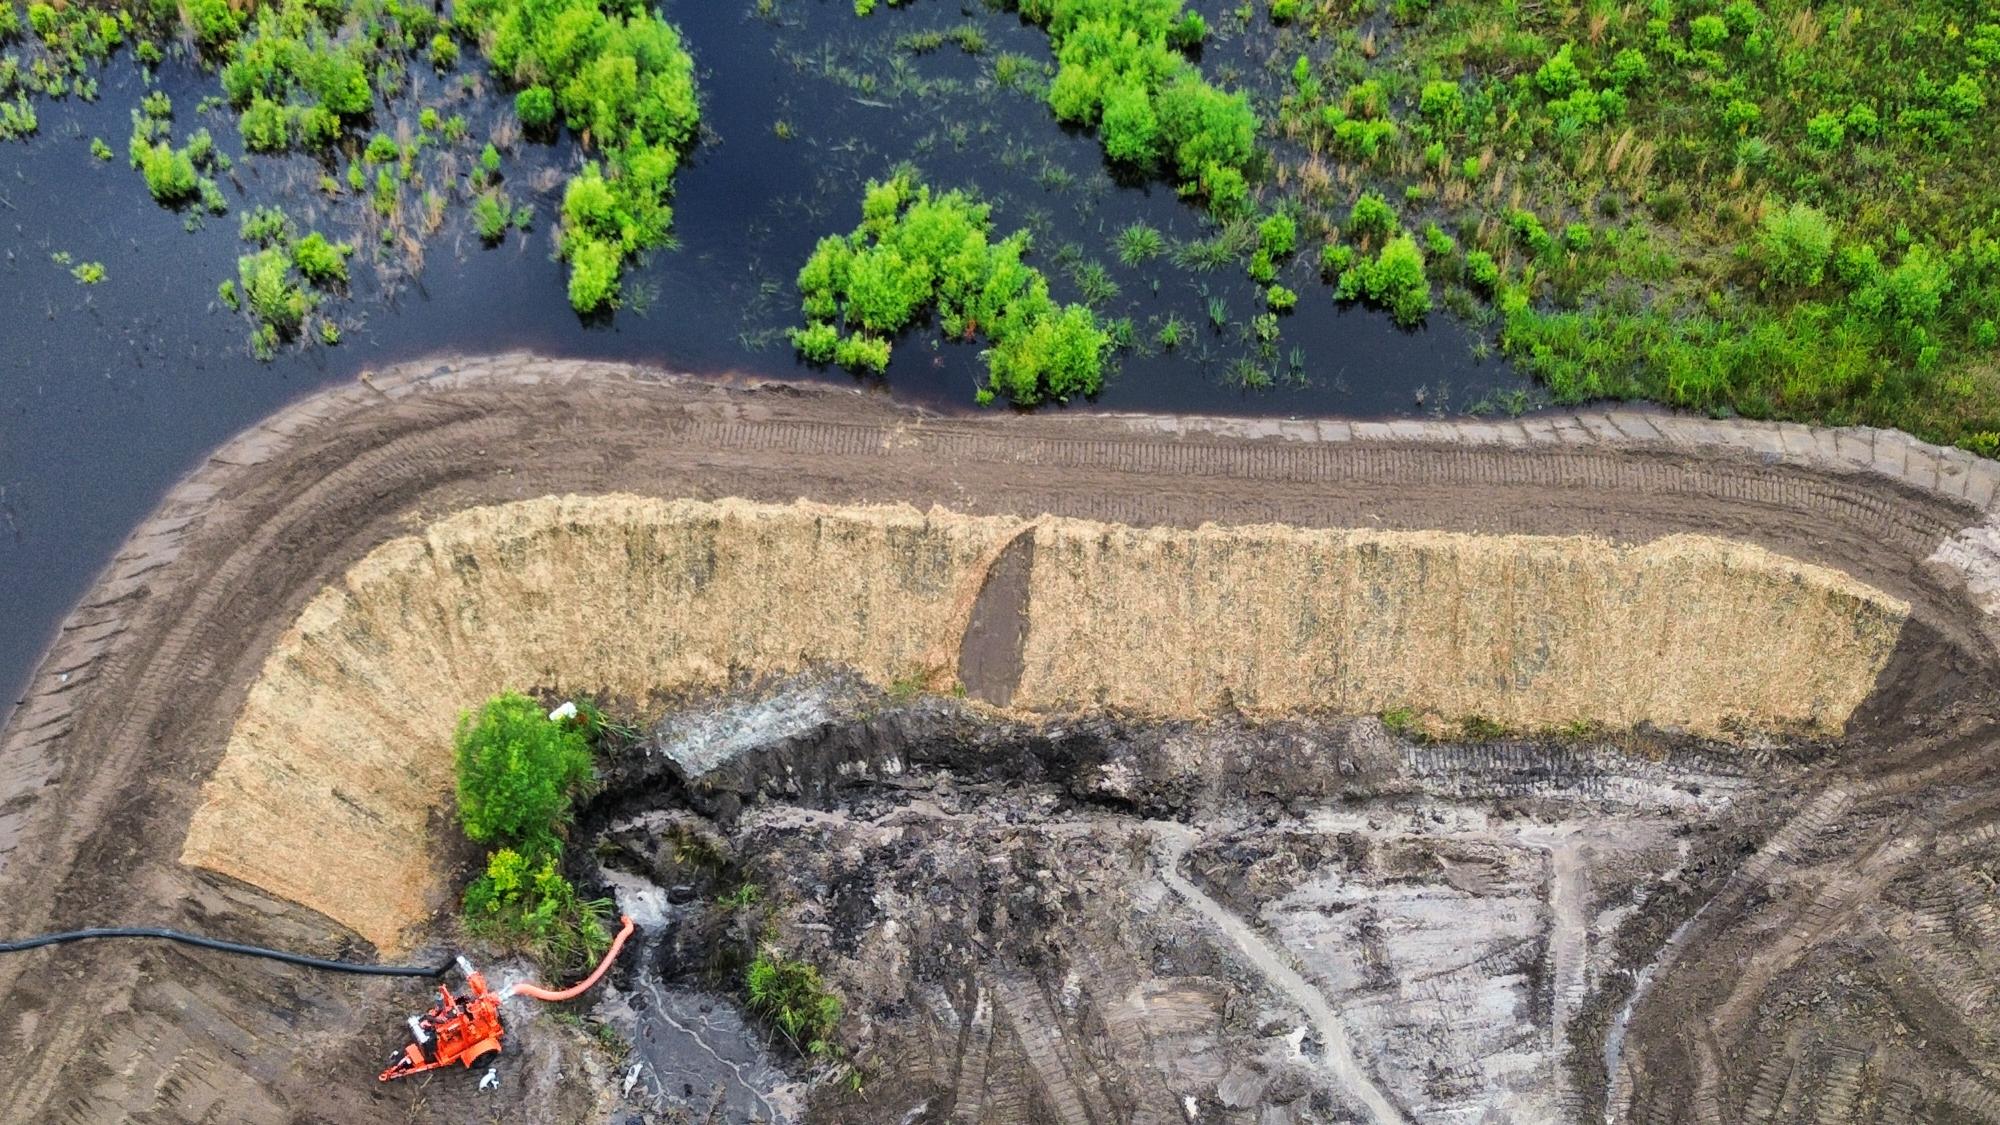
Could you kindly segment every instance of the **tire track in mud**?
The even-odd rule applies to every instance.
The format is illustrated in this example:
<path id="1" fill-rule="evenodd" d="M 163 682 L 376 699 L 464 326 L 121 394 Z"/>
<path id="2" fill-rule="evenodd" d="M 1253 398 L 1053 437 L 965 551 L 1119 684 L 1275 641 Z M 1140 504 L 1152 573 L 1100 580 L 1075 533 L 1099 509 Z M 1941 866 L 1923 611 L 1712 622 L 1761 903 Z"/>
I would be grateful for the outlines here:
<path id="1" fill-rule="evenodd" d="M 1174 893 L 1222 932 L 1257 974 L 1307 1015 L 1321 1044 L 1322 1060 L 1336 1083 L 1364 1108 L 1370 1119 L 1383 1125 L 1402 1125 L 1409 1120 L 1355 1055 L 1344 1023 L 1325 996 L 1284 959 L 1283 953 L 1244 921 L 1179 873 L 1178 865 L 1197 840 L 1194 831 L 1173 821 L 1147 821 L 1145 826 L 1154 833 L 1158 874 Z"/>
<path id="2" fill-rule="evenodd" d="M 1893 434 L 1605 412 L 1500 423 L 1266 421 L 1110 415 L 941 417 L 836 388 L 704 383 L 616 364 L 552 361 L 519 354 L 410 364 L 301 401 L 225 445 L 169 492 L 69 616 L 0 736 L 0 932 L 37 931 L 49 918 L 175 924 L 328 953 L 351 952 L 351 938 L 315 916 L 233 889 L 256 909 L 217 909 L 217 888 L 174 862 L 201 782 L 212 770 L 250 677 L 306 599 L 414 517 L 564 491 L 787 501 L 943 503 L 971 514 L 1058 514 L 1140 525 L 1194 526 L 1206 521 L 1553 534 L 1587 532 L 1633 543 L 1684 530 L 1737 538 L 1845 571 L 1912 603 L 1916 617 L 1965 650 L 1985 643 L 1961 596 L 1962 573 L 1992 564 L 1994 537 L 1972 533 L 2000 487 L 2000 467 Z M 61 1105 L 154 1106 L 101 1027 L 160 1015 L 128 1009 L 143 968 L 108 951 L 81 951 L 56 975 L 0 960 L 0 1120 L 42 1120 Z M 382 1107 L 326 1088 L 318 1070 L 295 1060 L 262 1088 L 295 1111 L 366 1118 Z M 261 969 L 190 968 L 186 984 L 196 998 L 264 997 L 283 982 Z M 185 1066 L 223 1086 L 247 1071 L 240 1053 L 195 1036 Z M 381 1001 L 358 995 L 337 1013 L 302 1000 L 301 1021 L 323 1016 L 353 1041 L 352 1020 Z M 301 1051 L 295 1026 L 273 1013 L 269 1026 L 244 1032 L 267 1049 Z"/>

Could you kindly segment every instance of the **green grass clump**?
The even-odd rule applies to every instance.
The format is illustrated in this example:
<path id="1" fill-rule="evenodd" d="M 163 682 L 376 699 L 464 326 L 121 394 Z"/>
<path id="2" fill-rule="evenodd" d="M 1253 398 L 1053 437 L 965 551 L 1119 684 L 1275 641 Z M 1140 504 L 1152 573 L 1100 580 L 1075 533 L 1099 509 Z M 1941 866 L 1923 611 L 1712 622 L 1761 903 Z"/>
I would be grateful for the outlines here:
<path id="1" fill-rule="evenodd" d="M 816 966 L 802 960 L 789 960 L 771 946 L 761 948 L 746 970 L 745 983 L 752 1010 L 769 1020 L 802 1055 L 823 1059 L 838 1054 L 832 1037 L 844 1011 L 839 997 L 826 987 Z"/>
<path id="2" fill-rule="evenodd" d="M 497 244 L 503 239 L 512 223 L 512 213 L 509 201 L 497 192 L 481 194 L 475 201 L 472 210 L 474 225 L 483 242 L 489 245 Z"/>
<path id="3" fill-rule="evenodd" d="M 1157 257 L 1165 251 L 1165 240 L 1157 229 L 1143 222 L 1134 222 L 1121 230 L 1117 237 L 1117 251 L 1120 261 L 1127 266 L 1141 265 Z"/>
<path id="4" fill-rule="evenodd" d="M 603 154 L 569 182 L 564 199 L 560 251 L 571 264 L 570 301 L 580 314 L 617 305 L 620 295 L 619 278 L 625 257 L 666 243 L 672 220 L 669 198 L 682 150 L 693 141 L 699 117 L 692 61 L 676 29 L 648 8 L 608 7 L 597 0 L 468 0 L 455 11 L 458 30 L 484 44 L 485 56 L 500 75 L 527 90 L 546 88 L 553 113 Z M 539 117 L 541 95 L 533 95 L 531 108 Z"/>
<path id="5" fill-rule="evenodd" d="M 467 928 L 475 934 L 524 948 L 550 971 L 564 975 L 582 971 L 598 962 L 611 940 L 605 922 L 611 910 L 609 900 L 583 900 L 569 880 L 561 873 L 555 854 L 525 854 L 512 848 L 500 848 L 490 854 L 484 871 L 467 888 L 463 898 L 463 915 Z"/>
<path id="6" fill-rule="evenodd" d="M 1161 168 L 1173 172 L 1183 195 L 1201 198 L 1215 214 L 1235 214 L 1248 204 L 1248 175 L 1255 159 L 1256 116 L 1243 93 L 1228 94 L 1210 84 L 1181 50 L 1198 45 L 1206 25 L 1183 9 L 1183 0 L 1019 0 L 1020 15 L 1049 31 L 1058 68 L 1045 96 L 1059 120 L 1097 128 L 1106 153 L 1113 161 L 1145 169 Z"/>
<path id="7" fill-rule="evenodd" d="M 984 335 L 989 341 L 987 394 L 1026 404 L 1093 393 L 1099 388 L 1109 337 L 1085 305 L 1059 306 L 1050 295 L 1045 275 L 1022 262 L 1030 241 L 1024 231 L 994 242 L 990 236 L 990 208 L 957 190 L 936 195 L 907 173 L 867 185 L 861 226 L 849 235 L 823 238 L 797 277 L 808 325 L 792 332 L 793 343 L 807 359 L 878 372 L 888 366 L 889 337 L 934 306 L 947 336 L 966 339 Z"/>

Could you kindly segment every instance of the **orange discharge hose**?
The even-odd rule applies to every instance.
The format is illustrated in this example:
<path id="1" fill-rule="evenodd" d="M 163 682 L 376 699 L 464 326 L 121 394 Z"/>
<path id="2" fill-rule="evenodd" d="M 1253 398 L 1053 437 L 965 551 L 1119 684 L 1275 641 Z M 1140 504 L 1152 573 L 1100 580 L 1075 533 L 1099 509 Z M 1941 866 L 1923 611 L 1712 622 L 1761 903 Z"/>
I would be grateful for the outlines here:
<path id="1" fill-rule="evenodd" d="M 621 928 L 603 959 L 594 971 L 583 981 L 565 990 L 553 991 L 536 985 L 523 983 L 511 986 L 508 995 L 519 994 L 549 1002 L 567 1001 L 580 995 L 596 984 L 619 954 L 623 946 L 635 929 L 635 924 L 629 916 L 623 916 Z"/>

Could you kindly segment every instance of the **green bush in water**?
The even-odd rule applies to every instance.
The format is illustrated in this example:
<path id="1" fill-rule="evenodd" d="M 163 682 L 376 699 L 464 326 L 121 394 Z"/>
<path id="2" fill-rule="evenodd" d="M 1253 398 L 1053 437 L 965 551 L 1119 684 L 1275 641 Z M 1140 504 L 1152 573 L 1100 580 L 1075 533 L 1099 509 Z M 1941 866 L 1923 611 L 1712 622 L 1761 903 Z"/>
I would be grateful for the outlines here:
<path id="1" fill-rule="evenodd" d="M 548 86 L 534 85 L 523 89 L 516 94 L 515 101 L 516 114 L 524 127 L 531 131 L 540 132 L 548 129 L 555 122 L 555 104 L 553 91 Z"/>
<path id="2" fill-rule="evenodd" d="M 509 201 L 495 193 L 487 193 L 480 196 L 473 204 L 473 218 L 475 227 L 483 241 L 490 245 L 500 243 L 514 220 Z"/>
<path id="3" fill-rule="evenodd" d="M 808 360 L 879 372 L 888 366 L 889 336 L 935 307 L 947 336 L 965 339 L 983 335 L 989 342 L 987 391 L 1026 404 L 1093 393 L 1101 385 L 1103 360 L 1111 340 L 1085 305 L 1059 306 L 1051 297 L 1045 275 L 1021 261 L 1029 243 L 1025 232 L 994 242 L 990 236 L 990 208 L 955 190 L 937 196 L 906 173 L 869 183 L 864 195 L 861 226 L 847 236 L 823 238 L 797 276 L 803 310 L 811 323 L 793 333 L 793 343 Z"/>
<path id="4" fill-rule="evenodd" d="M 307 235 L 296 244 L 293 251 L 294 261 L 301 274 L 313 284 L 323 287 L 346 283 L 349 277 L 346 259 L 354 251 L 350 244 L 330 242 L 320 233 L 316 231 Z"/>
<path id="5" fill-rule="evenodd" d="M 570 300 L 579 313 L 617 305 L 621 264 L 627 255 L 665 243 L 672 220 L 669 198 L 681 151 L 695 136 L 698 114 L 693 65 L 676 29 L 645 7 L 602 6 L 597 0 L 464 0 L 455 13 L 459 32 L 480 41 L 497 74 L 519 86 L 548 90 L 547 104 L 538 93 L 526 98 L 526 110 L 553 122 L 555 115 L 604 154 L 601 162 L 590 162 L 566 192 L 561 252 L 571 263 Z M 596 182 L 580 197 L 574 190 L 585 177 Z"/>
<path id="6" fill-rule="evenodd" d="M 1342 300 L 1363 300 L 1387 308 L 1400 326 L 1413 327 L 1421 323 L 1431 309 L 1431 299 L 1423 252 L 1406 232 L 1388 240 L 1374 260 L 1356 264 L 1343 273 L 1336 288 L 1336 298 Z"/>
<path id="7" fill-rule="evenodd" d="M 244 300 L 253 314 L 277 336 L 288 337 L 295 334 L 312 304 L 312 299 L 292 276 L 292 257 L 281 247 L 270 247 L 239 258 L 239 280 Z"/>
<path id="8" fill-rule="evenodd" d="M 1255 157 L 1256 117 L 1243 93 L 1227 94 L 1211 85 L 1180 51 L 1197 45 L 1207 29 L 1199 17 L 1185 12 L 1182 0 L 1020 0 L 1021 16 L 1046 28 L 1056 52 L 1057 72 L 1046 94 L 1049 107 L 1064 121 L 1097 127 L 1108 157 L 1140 168 L 1163 164 L 1176 174 L 1181 193 L 1202 198 L 1215 214 L 1233 214 L 1248 204 L 1247 173 Z"/>
<path id="9" fill-rule="evenodd" d="M 185 151 L 176 150 L 162 141 L 147 147 L 139 154 L 140 169 L 151 195 L 159 203 L 171 205 L 193 198 L 199 191 L 198 177 L 192 160 Z"/>

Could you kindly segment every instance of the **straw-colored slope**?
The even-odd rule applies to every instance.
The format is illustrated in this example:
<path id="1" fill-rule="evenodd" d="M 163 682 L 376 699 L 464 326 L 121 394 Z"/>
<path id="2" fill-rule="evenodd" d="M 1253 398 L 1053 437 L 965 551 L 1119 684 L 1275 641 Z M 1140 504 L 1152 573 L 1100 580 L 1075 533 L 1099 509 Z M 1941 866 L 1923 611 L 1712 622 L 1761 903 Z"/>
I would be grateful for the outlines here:
<path id="1" fill-rule="evenodd" d="M 950 667 L 986 567 L 1025 522 L 899 507 L 846 508 L 608 497 L 547 499 L 468 510 L 377 548 L 310 603 L 264 664 L 188 833 L 182 860 L 247 880 L 327 914 L 388 949 L 442 901 L 430 834 L 449 823 L 450 733 L 459 711 L 506 687 L 609 691 L 630 696 L 728 683 L 733 674 L 793 671 L 818 662 L 846 664 L 879 681 Z M 1713 734 L 1733 725 L 1837 731 L 1868 692 L 1895 643 L 1907 607 L 1843 576 L 1750 547 L 1684 536 L 1630 549 L 1587 538 L 1316 531 L 1277 527 L 1142 530 L 1066 519 L 1036 525 L 1018 709 L 1047 711 L 1111 704 L 1158 717 L 1204 714 L 1226 699 L 1249 712 L 1364 712 L 1404 706 L 1454 717 L 1478 714 L 1517 726 L 1652 721 Z"/>
<path id="2" fill-rule="evenodd" d="M 1645 720 L 1715 736 L 1739 727 L 1837 733 L 1870 690 L 1897 637 L 1907 608 L 1844 576 L 1751 546 L 1698 536 L 1674 536 L 1631 548 L 1583 537 L 1480 536 L 1263 527 L 1142 530 L 1052 519 L 1037 529 L 1030 632 L 1016 705 L 1045 711 L 1104 704 L 1157 714 L 1189 714 L 1229 703 L 1246 712 L 1268 714 L 1320 710 L 1352 714 L 1407 708 L 1455 719 L 1477 715 L 1516 729 L 1550 728 L 1581 721 L 1625 728 Z"/>

